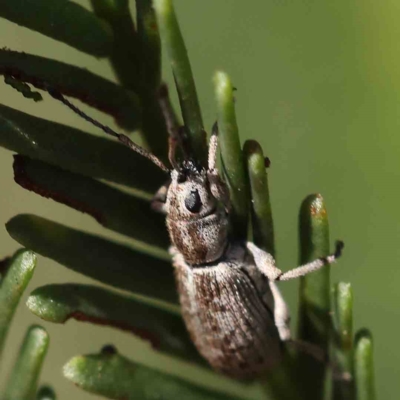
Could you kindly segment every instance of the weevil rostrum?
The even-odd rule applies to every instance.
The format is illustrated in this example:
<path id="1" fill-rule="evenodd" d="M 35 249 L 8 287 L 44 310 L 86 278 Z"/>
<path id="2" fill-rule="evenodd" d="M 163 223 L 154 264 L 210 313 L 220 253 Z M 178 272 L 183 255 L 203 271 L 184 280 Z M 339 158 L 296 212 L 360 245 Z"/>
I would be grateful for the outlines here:
<path id="1" fill-rule="evenodd" d="M 171 242 L 170 253 L 172 257 L 183 316 L 187 329 L 197 349 L 213 368 L 233 378 L 242 379 L 252 378 L 276 365 L 281 359 L 283 342 L 292 341 L 289 325 L 289 310 L 277 286 L 277 282 L 298 278 L 320 269 L 336 260 L 341 254 L 344 243 L 337 241 L 335 253 L 285 272 L 276 267 L 274 257 L 251 242 L 243 242 L 229 236 L 229 213 L 230 207 L 229 192 L 217 169 L 218 128 L 214 126 L 209 142 L 207 166 L 200 165 L 191 159 L 175 121 L 165 87 L 159 99 L 170 135 L 169 158 L 172 169 L 167 168 L 157 157 L 132 142 L 127 136 L 118 133 L 92 119 L 74 106 L 59 93 L 49 90 L 50 94 L 80 115 L 140 154 L 148 158 L 164 171 L 170 173 L 170 181 L 161 187 L 153 199 L 152 205 L 155 210 L 165 213 L 167 226 Z M 185 157 L 178 161 L 176 156 L 178 146 Z"/>

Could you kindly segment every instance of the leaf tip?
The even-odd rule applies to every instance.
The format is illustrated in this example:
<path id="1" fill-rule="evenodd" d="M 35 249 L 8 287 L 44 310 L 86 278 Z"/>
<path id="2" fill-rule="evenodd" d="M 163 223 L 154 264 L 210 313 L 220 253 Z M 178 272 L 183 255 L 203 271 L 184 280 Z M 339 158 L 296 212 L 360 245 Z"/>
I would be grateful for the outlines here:
<path id="1" fill-rule="evenodd" d="M 366 328 L 361 328 L 356 334 L 355 339 L 356 347 L 359 351 L 363 352 L 368 351 L 372 351 L 373 343 L 373 339 L 372 334 L 370 330 Z"/>
<path id="2" fill-rule="evenodd" d="M 39 325 L 32 325 L 28 330 L 28 331 L 27 335 L 32 336 L 41 347 L 47 347 L 47 346 L 49 342 L 49 335 L 46 330 L 46 329 Z"/>
<path id="3" fill-rule="evenodd" d="M 243 147 L 243 152 L 247 162 L 249 173 L 255 173 L 258 175 L 265 175 L 265 169 L 270 166 L 270 161 L 268 157 L 264 157 L 264 154 L 261 145 L 257 141 L 253 140 L 246 140 Z"/>
<path id="4" fill-rule="evenodd" d="M 74 383 L 77 384 L 79 383 L 79 374 L 81 370 L 84 365 L 84 357 L 82 356 L 76 356 L 71 359 L 63 366 L 62 370 L 64 377 L 68 379 Z"/>
<path id="5" fill-rule="evenodd" d="M 216 91 L 216 93 L 217 97 L 229 94 L 229 93 L 233 93 L 233 90 L 230 79 L 228 75 L 228 74 L 223 71 L 217 71 L 214 73 L 214 77 L 213 79 Z"/>
<path id="6" fill-rule="evenodd" d="M 302 210 L 307 212 L 311 214 L 312 217 L 319 217 L 326 216 L 327 213 L 323 196 L 321 194 L 317 193 L 316 194 L 312 194 L 306 197 L 303 202 L 302 205 Z"/>
<path id="7" fill-rule="evenodd" d="M 35 268 L 37 260 L 37 256 L 33 251 L 25 249 L 21 251 L 21 264 L 24 270 L 29 271 L 27 270 L 32 270 Z"/>

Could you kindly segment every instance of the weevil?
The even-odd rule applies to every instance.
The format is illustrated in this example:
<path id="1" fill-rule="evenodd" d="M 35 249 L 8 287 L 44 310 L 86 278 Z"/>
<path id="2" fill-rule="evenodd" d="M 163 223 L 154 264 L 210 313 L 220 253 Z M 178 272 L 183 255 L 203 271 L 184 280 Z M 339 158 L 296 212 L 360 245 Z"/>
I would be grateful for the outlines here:
<path id="1" fill-rule="evenodd" d="M 229 216 L 231 208 L 228 189 L 217 168 L 218 129 L 215 123 L 209 142 L 207 166 L 201 165 L 191 158 L 186 143 L 176 123 L 165 87 L 161 92 L 160 101 L 170 135 L 169 146 L 169 158 L 172 168 L 167 168 L 163 162 L 154 155 L 134 143 L 126 136 L 116 132 L 94 120 L 74 106 L 58 92 L 49 89 L 51 95 L 62 102 L 78 114 L 138 153 L 149 159 L 164 171 L 170 173 L 170 180 L 155 194 L 152 205 L 155 210 L 165 213 L 167 226 L 171 242 L 170 252 L 173 262 L 183 318 L 189 333 L 199 352 L 215 370 L 234 378 L 243 379 L 252 378 L 276 365 L 282 357 L 282 343 L 292 341 L 289 325 L 289 311 L 276 282 L 298 278 L 320 269 L 336 260 L 341 254 L 343 243 L 338 240 L 334 253 L 285 272 L 276 267 L 274 257 L 251 242 L 237 240 L 229 235 Z M 183 154 L 183 159 L 178 161 L 176 154 L 178 146 Z"/>

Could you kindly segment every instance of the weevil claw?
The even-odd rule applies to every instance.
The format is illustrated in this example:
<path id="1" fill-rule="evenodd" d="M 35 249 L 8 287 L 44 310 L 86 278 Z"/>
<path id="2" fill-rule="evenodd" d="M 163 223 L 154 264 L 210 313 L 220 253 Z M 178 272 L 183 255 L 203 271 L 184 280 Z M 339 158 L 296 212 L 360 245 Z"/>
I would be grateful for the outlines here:
<path id="1" fill-rule="evenodd" d="M 342 251 L 344 247 L 344 242 L 340 240 L 337 240 L 335 244 L 335 250 L 334 254 L 335 258 L 339 258 L 342 254 Z"/>

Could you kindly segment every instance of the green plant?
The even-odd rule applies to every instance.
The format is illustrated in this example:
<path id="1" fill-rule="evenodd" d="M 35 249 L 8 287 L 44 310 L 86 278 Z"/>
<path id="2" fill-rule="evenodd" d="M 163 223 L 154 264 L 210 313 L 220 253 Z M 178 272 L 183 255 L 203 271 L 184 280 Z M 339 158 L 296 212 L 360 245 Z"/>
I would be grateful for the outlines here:
<path id="1" fill-rule="evenodd" d="M 91 215 L 105 227 L 129 236 L 135 240 L 136 250 L 32 215 L 17 215 L 6 225 L 10 235 L 25 247 L 106 284 L 131 292 L 129 296 L 95 286 L 69 284 L 45 286 L 35 290 L 28 299 L 28 307 L 41 318 L 58 323 L 74 318 L 124 329 L 157 342 L 157 350 L 206 367 L 191 344 L 180 317 L 172 272 L 166 250 L 168 242 L 162 218 L 149 211 L 148 200 L 165 179 L 157 169 L 141 157 L 118 144 L 65 126 L 36 118 L 1 105 L 0 110 L 0 145 L 18 153 L 14 163 L 15 179 L 21 186 Z M 41 32 L 95 56 L 108 57 L 121 84 L 116 85 L 84 70 L 48 59 L 0 49 L 0 69 L 10 85 L 36 101 L 39 97 L 24 82 L 43 90 L 49 86 L 111 114 L 122 128 L 138 132 L 143 143 L 159 157 L 166 159 L 167 134 L 156 95 L 161 79 L 159 29 L 171 62 L 178 91 L 183 120 L 200 160 L 206 158 L 206 141 L 199 104 L 187 54 L 170 0 L 155 0 L 153 9 L 150 0 L 136 0 L 137 21 L 135 26 L 126 0 L 92 0 L 94 14 L 72 3 L 48 1 L 23 2 L 25 9 L 37 18 L 27 18 L 15 0 L 0 5 L 0 16 Z M 329 268 L 304 279 L 301 284 L 299 338 L 315 343 L 327 351 L 332 335 L 336 362 L 341 372 L 354 376 L 355 382 L 333 379 L 333 398 L 338 399 L 372 399 L 374 395 L 370 335 L 362 331 L 357 336 L 355 351 L 352 341 L 351 288 L 343 283 L 336 287 L 334 296 L 335 328 L 331 330 Z M 246 237 L 250 209 L 254 240 L 259 245 L 274 253 L 273 225 L 264 156 L 258 143 L 249 140 L 241 150 L 235 115 L 232 83 L 224 72 L 215 74 L 215 90 L 220 131 L 222 165 L 233 199 L 232 223 L 235 237 Z M 112 398 L 160 398 L 212 399 L 230 397 L 131 362 L 106 346 L 99 354 L 75 357 L 66 364 L 64 371 L 66 377 L 86 390 Z M 320 399 L 324 384 L 325 366 L 302 354 L 287 354 L 282 366 L 260 381 L 271 397 Z M 312 194 L 303 202 L 300 212 L 301 262 L 329 253 L 328 223 L 323 198 Z M 103 179 L 137 189 L 137 196 L 129 195 L 96 179 Z M 25 381 L 17 365 L 11 381 Z M 6 330 L 10 322 L 10 318 L 2 321 L 0 328 Z M 29 388 L 23 396 L 32 397 L 33 389 Z M 8 294 L 4 279 L 0 290 Z M 155 303 L 137 294 L 160 300 Z M 100 367 L 103 372 L 100 379 L 95 373 Z M 56 26 L 70 26 L 67 32 Z"/>

